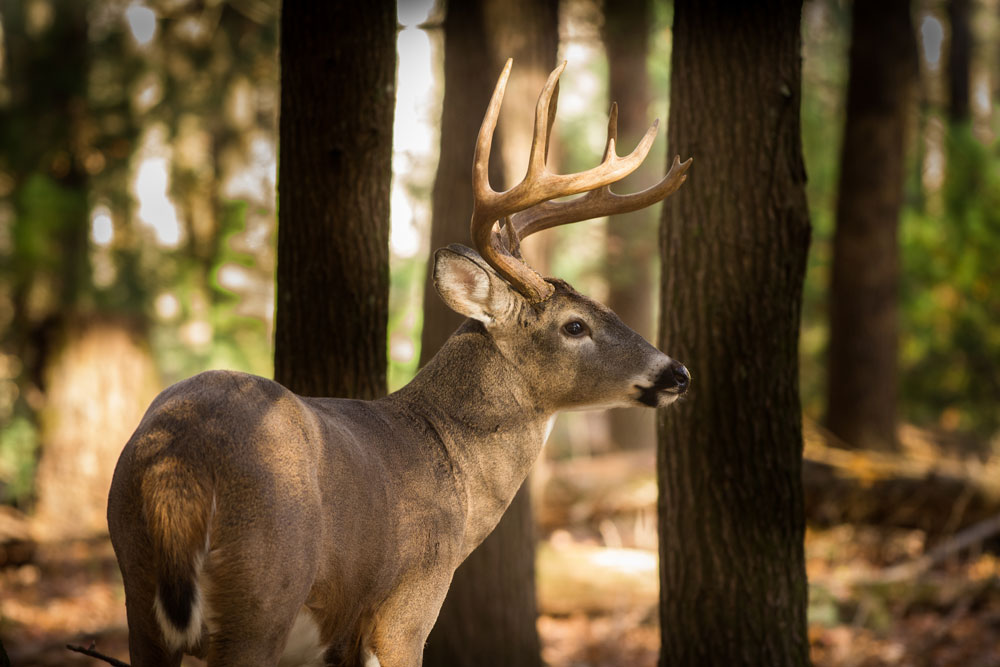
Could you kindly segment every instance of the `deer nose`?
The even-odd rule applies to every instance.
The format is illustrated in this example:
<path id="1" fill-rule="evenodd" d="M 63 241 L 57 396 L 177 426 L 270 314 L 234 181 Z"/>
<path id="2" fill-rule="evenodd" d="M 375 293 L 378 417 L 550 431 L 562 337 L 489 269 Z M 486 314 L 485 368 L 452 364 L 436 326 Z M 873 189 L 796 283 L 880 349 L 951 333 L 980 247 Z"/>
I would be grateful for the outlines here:
<path id="1" fill-rule="evenodd" d="M 691 377 L 689 372 L 684 365 L 677 362 L 673 362 L 671 370 L 677 393 L 682 393 L 686 392 L 690 383 Z"/>
<path id="2" fill-rule="evenodd" d="M 679 394 L 686 392 L 689 384 L 691 384 L 691 375 L 683 364 L 673 361 L 670 365 L 670 373 L 667 377 L 673 380 L 673 386 L 666 387 L 667 391 L 672 391 Z"/>

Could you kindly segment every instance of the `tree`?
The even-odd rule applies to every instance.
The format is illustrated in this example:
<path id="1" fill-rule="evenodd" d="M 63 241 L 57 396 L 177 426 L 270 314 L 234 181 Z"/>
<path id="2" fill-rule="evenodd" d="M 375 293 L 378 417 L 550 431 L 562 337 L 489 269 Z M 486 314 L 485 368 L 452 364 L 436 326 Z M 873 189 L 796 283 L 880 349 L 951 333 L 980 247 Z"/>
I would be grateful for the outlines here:
<path id="1" fill-rule="evenodd" d="M 899 253 L 897 237 L 905 174 L 906 124 L 914 97 L 916 78 L 916 48 L 908 0 L 858 0 L 853 6 L 846 117 L 842 149 L 830 293 L 830 336 L 828 360 L 828 406 L 826 420 L 828 428 L 850 447 L 893 448 L 896 442 Z"/>
<path id="2" fill-rule="evenodd" d="M 281 87 L 278 250 L 275 337 L 275 379 L 301 394 L 373 399 L 386 392 L 386 331 L 388 315 L 388 240 L 396 39 L 396 7 L 392 0 L 380 0 L 373 3 L 284 3 L 281 19 Z"/>
<path id="3" fill-rule="evenodd" d="M 603 37 L 609 65 L 609 98 L 619 106 L 619 144 L 626 151 L 636 145 L 648 128 L 649 87 L 646 61 L 652 12 L 650 0 L 623 0 L 605 3 Z M 652 275 L 653 249 L 649 241 L 654 237 L 656 224 L 655 209 L 651 207 L 630 213 L 612 216 L 607 223 L 606 270 L 609 284 L 608 305 L 625 323 L 648 339 L 654 335 L 652 323 Z M 653 413 L 639 408 L 611 410 L 609 414 L 611 438 L 617 446 L 625 448 L 653 447 Z M 636 192 L 656 183 L 654 162 L 650 161 L 617 186 L 620 192 Z"/>
<path id="4" fill-rule="evenodd" d="M 486 38 L 482 0 L 450 3 L 444 21 L 444 93 L 442 107 L 439 160 L 432 193 L 432 219 L 430 246 L 432 251 L 452 243 L 469 243 L 469 228 L 472 212 L 471 164 L 477 135 L 483 115 L 489 103 L 495 81 L 491 77 L 500 70 L 501 64 L 490 49 L 483 48 Z M 444 304 L 434 289 L 429 271 L 424 292 L 424 321 L 421 333 L 421 368 L 431 359 L 464 319 Z M 494 151 L 491 157 L 491 183 L 504 183 L 500 151 Z"/>
<path id="5" fill-rule="evenodd" d="M 970 25 L 971 0 L 949 0 L 947 7 L 951 32 L 948 65 L 949 97 L 949 119 L 956 124 L 967 122 L 970 116 L 970 70 L 972 51 L 972 39 Z"/>
<path id="6" fill-rule="evenodd" d="M 660 348 L 689 366 L 693 377 L 689 399 L 659 414 L 658 477 L 659 486 L 661 665 L 808 665 L 806 622 L 807 587 L 803 551 L 802 440 L 797 358 L 801 293 L 810 234 L 800 133 L 800 2 L 775 0 L 762 3 L 678 0 L 674 7 L 668 154 L 695 157 L 688 181 L 664 207 L 661 231 L 662 284 Z"/>
<path id="7" fill-rule="evenodd" d="M 445 42 L 445 88 L 442 117 L 440 158 L 433 191 L 431 249 L 455 242 L 468 243 L 472 208 L 471 165 L 476 136 L 504 57 L 514 56 L 517 72 L 506 94 L 505 105 L 520 100 L 533 69 L 543 68 L 531 54 L 541 38 L 535 31 L 550 37 L 555 34 L 555 3 L 526 3 L 524 7 L 513 6 L 505 16 L 498 1 L 449 2 L 444 24 Z M 540 646 L 536 626 L 537 609 L 534 584 L 534 536 L 528 485 L 523 485 L 495 530 L 457 570 L 437 622 L 428 639 L 423 662 L 429 667 L 463 665 L 540 665 Z M 425 315 L 421 346 L 421 365 L 427 363 L 462 320 L 444 306 L 428 281 L 424 302 Z M 507 150 L 494 151 L 490 172 L 491 182 L 502 188 Z M 505 50 L 495 44 L 504 43 L 503 35 L 519 34 L 521 49 Z M 517 139 L 506 133 L 498 143 L 507 147 Z M 530 128 L 530 121 L 518 116 L 513 123 Z M 542 12 L 543 20 L 532 19 L 529 10 Z M 537 88 L 529 96 L 533 103 Z M 554 61 L 554 43 L 550 50 Z"/>

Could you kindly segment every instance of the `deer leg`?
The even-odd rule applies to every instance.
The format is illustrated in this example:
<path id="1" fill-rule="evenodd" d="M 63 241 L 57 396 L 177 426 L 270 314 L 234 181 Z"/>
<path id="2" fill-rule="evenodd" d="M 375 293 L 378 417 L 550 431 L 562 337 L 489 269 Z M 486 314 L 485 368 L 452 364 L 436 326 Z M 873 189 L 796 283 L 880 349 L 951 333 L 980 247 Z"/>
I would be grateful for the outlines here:
<path id="1" fill-rule="evenodd" d="M 400 586 L 381 607 L 371 638 L 373 661 L 365 663 L 365 667 L 419 667 L 422 663 L 423 651 L 428 636 L 436 620 L 450 583 L 450 574 L 432 579 L 421 579 L 410 585 Z"/>
<path id="2" fill-rule="evenodd" d="M 127 620 L 129 629 L 129 649 L 131 665 L 135 667 L 178 667 L 181 663 L 182 655 L 181 651 L 173 652 L 166 648 L 161 631 L 153 611 L 153 585 L 144 586 L 134 580 L 126 580 L 125 584 Z"/>
<path id="3" fill-rule="evenodd" d="M 236 541 L 230 542 L 222 535 L 214 536 L 201 579 L 203 589 L 206 621 L 209 631 L 207 662 L 210 667 L 254 665 L 277 665 L 286 649 L 293 626 L 312 619 L 300 614 L 316 575 L 316 530 L 312 530 L 313 538 L 308 537 L 308 517 L 297 517 L 295 521 L 283 524 L 281 540 L 275 539 L 270 527 L 242 526 Z"/>

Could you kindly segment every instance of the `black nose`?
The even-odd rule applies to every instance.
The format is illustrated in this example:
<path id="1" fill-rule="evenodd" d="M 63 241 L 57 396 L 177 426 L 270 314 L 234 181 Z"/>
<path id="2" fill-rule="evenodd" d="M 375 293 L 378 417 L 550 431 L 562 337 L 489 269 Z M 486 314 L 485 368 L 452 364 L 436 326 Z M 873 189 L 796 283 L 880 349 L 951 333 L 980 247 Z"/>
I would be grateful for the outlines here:
<path id="1" fill-rule="evenodd" d="M 687 390 L 691 379 L 690 374 L 684 365 L 674 362 L 671 368 L 671 371 L 678 393 L 682 393 Z"/>

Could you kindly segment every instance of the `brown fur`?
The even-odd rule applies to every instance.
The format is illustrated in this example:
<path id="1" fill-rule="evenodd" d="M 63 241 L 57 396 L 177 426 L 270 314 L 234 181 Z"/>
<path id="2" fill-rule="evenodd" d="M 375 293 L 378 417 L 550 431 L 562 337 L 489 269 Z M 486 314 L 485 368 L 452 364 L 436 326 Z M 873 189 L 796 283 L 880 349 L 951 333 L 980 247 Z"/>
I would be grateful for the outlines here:
<path id="1" fill-rule="evenodd" d="M 374 652 L 383 667 L 419 666 L 423 647 L 456 567 L 494 528 L 541 449 L 548 419 L 558 410 L 607 403 L 636 403 L 635 378 L 655 378 L 671 361 L 622 324 L 609 310 L 555 281 L 556 294 L 541 305 L 529 306 L 472 252 L 455 246 L 438 254 L 435 270 L 440 292 L 452 308 L 472 316 L 409 385 L 375 402 L 298 397 L 271 380 L 234 372 L 206 372 L 168 388 L 155 400 L 119 458 L 109 498 L 109 526 L 125 584 L 133 665 L 179 665 L 180 652 L 170 650 L 153 612 L 158 581 L 185 576 L 200 583 L 206 617 L 200 641 L 184 650 L 206 655 L 210 665 L 276 664 L 297 613 L 307 607 L 318 626 L 328 665 L 361 665 L 366 649 Z M 589 340 L 571 339 L 561 330 L 567 318 L 585 319 L 592 332 Z"/>

